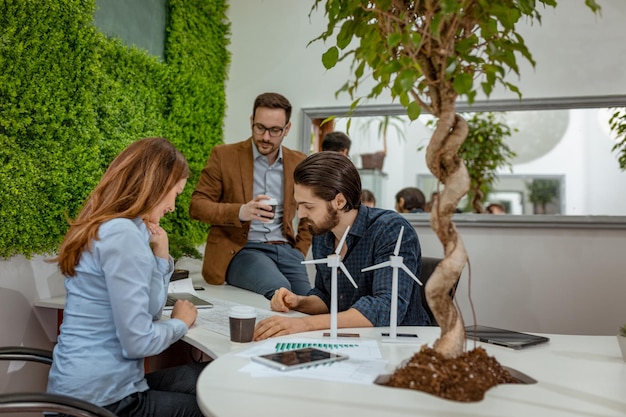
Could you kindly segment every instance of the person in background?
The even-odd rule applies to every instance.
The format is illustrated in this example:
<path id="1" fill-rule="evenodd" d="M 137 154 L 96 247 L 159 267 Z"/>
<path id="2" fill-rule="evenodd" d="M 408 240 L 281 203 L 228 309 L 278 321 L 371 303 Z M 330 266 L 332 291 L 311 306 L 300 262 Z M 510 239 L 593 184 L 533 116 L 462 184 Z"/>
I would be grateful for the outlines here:
<path id="1" fill-rule="evenodd" d="M 415 187 L 407 187 L 400 190 L 395 196 L 396 201 L 395 206 L 396 211 L 400 213 L 421 213 L 425 212 L 425 207 L 426 203 L 424 194 L 421 190 Z"/>
<path id="2" fill-rule="evenodd" d="M 118 416 L 181 416 L 202 416 L 196 402 L 196 381 L 205 364 L 195 363 L 144 374 L 144 358 L 158 354 L 183 337 L 197 317 L 197 309 L 190 301 L 177 301 L 168 320 L 160 320 L 174 263 L 169 254 L 168 235 L 159 223 L 163 215 L 174 211 L 176 197 L 182 192 L 190 173 L 185 157 L 164 138 L 146 138 L 133 143 L 116 157 L 88 198 L 77 218 L 72 222 L 55 259 L 65 277 L 66 298 L 63 321 L 53 355 L 53 361 L 49 373 L 47 392 L 75 397 L 105 407 Z"/>
<path id="3" fill-rule="evenodd" d="M 346 240 L 339 254 L 345 266 L 358 285 L 355 289 L 346 276 L 339 272 L 338 279 L 338 306 L 337 328 L 389 326 L 392 282 L 390 269 L 379 269 L 361 273 L 361 269 L 388 260 L 393 253 L 400 230 L 404 227 L 400 253 L 406 266 L 418 276 L 421 268 L 421 254 L 419 241 L 415 230 L 404 217 L 393 211 L 366 207 L 360 203 L 361 182 L 358 170 L 350 160 L 334 152 L 320 152 L 310 156 L 298 165 L 294 173 L 295 186 L 294 191 L 300 217 L 309 219 L 311 231 L 314 235 L 312 248 L 314 259 L 323 259 L 334 252 L 346 229 L 350 227 Z M 279 289 L 272 298 L 270 304 L 272 310 L 282 312 L 295 310 L 310 314 L 304 317 L 273 316 L 260 321 L 255 328 L 255 341 L 287 334 L 330 328 L 331 269 L 325 264 L 316 264 L 315 287 L 305 296 L 295 294 L 286 288 Z M 424 325 L 429 323 L 429 318 L 422 305 L 419 286 L 408 274 L 400 269 L 398 281 L 398 325 Z"/>
<path id="4" fill-rule="evenodd" d="M 286 287 L 298 294 L 306 294 L 311 287 L 305 266 L 301 264 L 310 248 L 311 236 L 306 221 L 299 220 L 297 234 L 292 224 L 296 214 L 296 205 L 293 195 L 293 172 L 297 164 L 306 157 L 303 153 L 288 149 L 281 144 L 289 132 L 292 106 L 284 96 L 276 93 L 265 93 L 256 97 L 250 118 L 251 137 L 241 142 L 214 147 L 205 167 L 201 173 L 190 204 L 190 217 L 211 225 L 207 240 L 202 270 L 203 277 L 210 284 L 221 285 L 225 281 L 232 285 L 256 292 L 270 299 L 278 288 Z M 270 197 L 278 201 L 274 214 L 267 202 Z"/>
<path id="5" fill-rule="evenodd" d="M 504 205 L 500 203 L 491 203 L 486 207 L 485 212 L 489 214 L 497 214 L 495 215 L 508 214 Z"/>
<path id="6" fill-rule="evenodd" d="M 376 203 L 376 199 L 374 195 L 370 190 L 364 189 L 361 191 L 361 195 L 360 199 L 362 204 L 368 207 L 373 208 L 375 207 Z"/>
<path id="7" fill-rule="evenodd" d="M 339 131 L 328 132 L 323 138 L 322 143 L 322 151 L 333 151 L 338 152 L 348 157 L 351 146 L 351 141 L 349 137 L 344 133 Z"/>

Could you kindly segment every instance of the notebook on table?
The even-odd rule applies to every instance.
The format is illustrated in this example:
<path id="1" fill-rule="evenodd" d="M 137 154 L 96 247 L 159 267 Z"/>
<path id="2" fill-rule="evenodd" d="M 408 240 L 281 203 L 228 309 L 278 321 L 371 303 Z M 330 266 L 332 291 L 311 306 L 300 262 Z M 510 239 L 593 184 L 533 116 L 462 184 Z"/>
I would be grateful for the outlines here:
<path id="1" fill-rule="evenodd" d="M 171 310 L 177 300 L 181 299 L 191 301 L 198 309 L 203 308 L 209 308 L 213 307 L 213 304 L 190 293 L 168 293 L 167 300 L 164 309 L 167 310 Z"/>
<path id="2" fill-rule="evenodd" d="M 164 310 L 171 310 L 177 300 L 181 299 L 191 301 L 198 309 L 203 308 L 209 308 L 214 307 L 212 303 L 197 296 L 193 284 L 192 279 L 189 277 L 177 279 L 170 281 L 168 288 L 168 295 Z"/>

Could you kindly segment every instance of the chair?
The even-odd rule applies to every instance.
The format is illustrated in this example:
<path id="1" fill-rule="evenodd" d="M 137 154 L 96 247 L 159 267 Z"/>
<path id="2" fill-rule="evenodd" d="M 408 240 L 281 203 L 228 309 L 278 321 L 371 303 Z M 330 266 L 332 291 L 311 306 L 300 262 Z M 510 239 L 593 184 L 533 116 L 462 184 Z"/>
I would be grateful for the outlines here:
<path id="1" fill-rule="evenodd" d="M 115 417 L 115 414 L 103 408 L 83 400 L 66 396 L 41 392 L 30 392 L 26 393 L 0 393 L 0 414 L 9 413 L 44 412 L 60 413 L 72 416 L 89 417 Z M 52 363 L 52 352 L 47 350 L 17 346 L 11 347 L 0 347 L 0 360 L 37 362 L 49 365 Z"/>
<path id="2" fill-rule="evenodd" d="M 434 326 L 438 325 L 436 320 L 426 300 L 425 287 L 428 280 L 431 276 L 437 266 L 442 260 L 441 258 L 427 257 L 422 257 L 421 260 L 422 261 L 420 279 L 423 284 L 420 288 L 420 292 L 422 304 L 430 319 L 430 325 Z M 456 283 L 450 291 L 450 296 L 453 300 L 455 295 L 459 280 L 457 279 Z"/>

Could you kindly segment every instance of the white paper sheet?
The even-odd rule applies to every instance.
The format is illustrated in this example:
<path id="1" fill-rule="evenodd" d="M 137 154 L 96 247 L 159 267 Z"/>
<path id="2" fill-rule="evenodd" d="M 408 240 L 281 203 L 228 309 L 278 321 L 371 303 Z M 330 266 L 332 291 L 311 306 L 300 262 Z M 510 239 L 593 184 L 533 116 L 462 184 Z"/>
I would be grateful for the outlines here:
<path id="1" fill-rule="evenodd" d="M 307 368 L 285 371 L 276 370 L 267 366 L 251 361 L 239 371 L 249 373 L 254 377 L 294 377 L 353 383 L 370 384 L 380 375 L 386 372 L 387 360 L 383 360 L 377 342 L 373 340 L 362 341 L 354 338 L 322 339 L 292 338 L 288 339 L 281 338 L 280 341 L 269 340 L 261 344 L 256 344 L 252 347 L 237 354 L 241 356 L 248 357 L 301 347 L 313 346 L 328 350 L 340 352 L 348 355 L 350 359 L 331 363 L 313 366 Z"/>

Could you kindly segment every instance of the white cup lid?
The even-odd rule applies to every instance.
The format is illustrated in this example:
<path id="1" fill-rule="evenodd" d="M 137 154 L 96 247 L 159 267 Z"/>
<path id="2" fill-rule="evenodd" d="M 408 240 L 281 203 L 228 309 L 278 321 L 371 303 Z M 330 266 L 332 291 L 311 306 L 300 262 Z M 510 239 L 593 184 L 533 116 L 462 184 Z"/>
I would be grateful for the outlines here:
<path id="1" fill-rule="evenodd" d="M 266 204 L 271 205 L 277 205 L 277 200 L 274 198 L 270 198 L 265 200 L 264 200 Z"/>
<path id="2" fill-rule="evenodd" d="M 229 313 L 229 317 L 238 318 L 256 318 L 257 314 L 256 315 L 256 310 L 254 307 L 242 305 L 237 306 L 230 307 Z"/>

